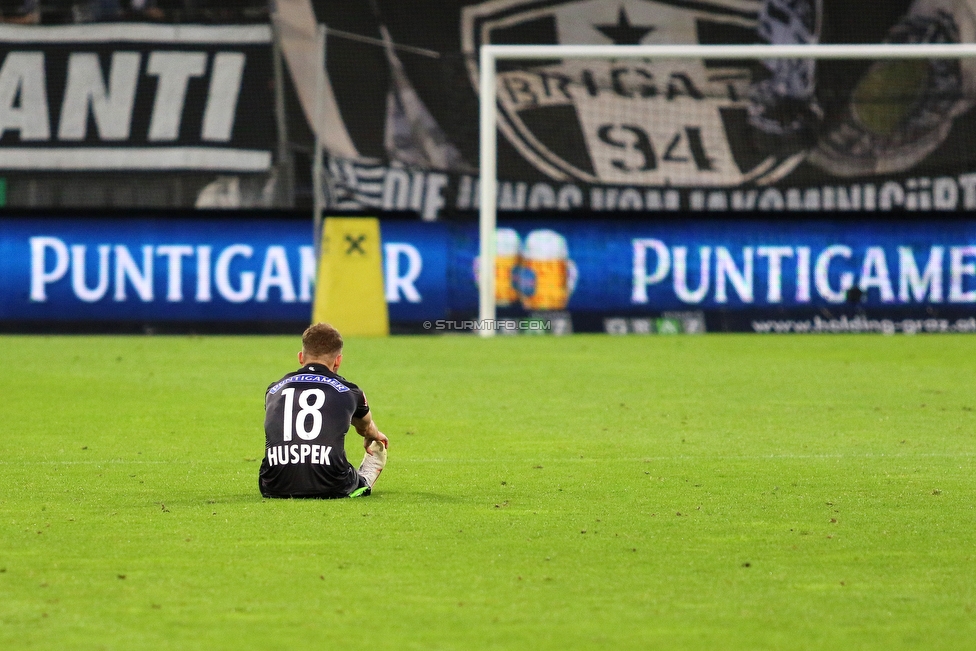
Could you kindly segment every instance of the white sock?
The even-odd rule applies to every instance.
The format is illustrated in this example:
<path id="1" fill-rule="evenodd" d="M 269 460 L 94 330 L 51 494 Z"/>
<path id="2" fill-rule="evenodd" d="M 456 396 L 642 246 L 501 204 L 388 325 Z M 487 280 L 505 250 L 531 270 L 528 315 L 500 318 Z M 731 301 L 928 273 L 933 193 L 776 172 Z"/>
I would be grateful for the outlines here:
<path id="1" fill-rule="evenodd" d="M 369 450 L 372 454 L 366 453 L 362 462 L 359 468 L 359 472 L 366 480 L 371 488 L 375 483 L 386 464 L 387 458 L 387 451 L 383 444 L 377 441 L 372 441 Z"/>

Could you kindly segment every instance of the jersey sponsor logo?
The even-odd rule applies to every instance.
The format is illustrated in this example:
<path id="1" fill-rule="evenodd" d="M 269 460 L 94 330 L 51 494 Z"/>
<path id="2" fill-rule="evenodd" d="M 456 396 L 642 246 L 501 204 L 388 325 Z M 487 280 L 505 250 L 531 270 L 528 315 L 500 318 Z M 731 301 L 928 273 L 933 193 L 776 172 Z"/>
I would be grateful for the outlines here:
<path id="1" fill-rule="evenodd" d="M 325 384 L 330 386 L 340 393 L 344 393 L 351 390 L 336 379 L 325 376 L 312 374 L 298 374 L 284 379 L 267 391 L 270 395 L 274 395 L 289 383 L 299 382 L 302 383 L 316 383 Z"/>
<path id="2" fill-rule="evenodd" d="M 724 187 L 781 178 L 800 161 L 742 155 L 729 135 L 744 124 L 754 64 L 739 61 L 585 60 L 566 59 L 499 64 L 497 86 L 500 130 L 524 158 L 553 180 L 636 186 Z M 495 0 L 464 9 L 462 16 L 462 40 L 472 82 L 478 88 L 478 48 L 486 43 L 520 43 L 622 45 L 708 44 L 714 42 L 754 42 L 760 0 L 714 0 L 710 2 L 686 2 L 682 0 L 622 0 L 616 3 L 587 0 Z"/>
<path id="3" fill-rule="evenodd" d="M 294 445 L 272 446 L 266 450 L 268 466 L 308 464 L 331 466 L 330 454 L 333 446 L 326 446 L 303 444 L 292 444 Z"/>

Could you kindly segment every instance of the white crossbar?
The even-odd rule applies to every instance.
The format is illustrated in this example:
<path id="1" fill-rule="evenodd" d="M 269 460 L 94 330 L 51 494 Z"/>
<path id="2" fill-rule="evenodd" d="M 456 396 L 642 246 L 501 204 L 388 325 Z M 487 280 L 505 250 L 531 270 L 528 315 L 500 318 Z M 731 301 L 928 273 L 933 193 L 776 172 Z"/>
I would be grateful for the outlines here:
<path id="1" fill-rule="evenodd" d="M 911 59 L 954 58 L 976 58 L 976 43 L 958 44 L 837 44 L 785 45 L 646 45 L 625 46 L 581 45 L 485 45 L 481 47 L 482 57 L 487 55 L 496 60 L 563 58 L 572 59 L 587 59 L 600 58 L 611 59 L 634 58 L 689 59 L 750 59 L 754 60 L 782 58 L 833 59 L 877 59 L 888 58 Z"/>

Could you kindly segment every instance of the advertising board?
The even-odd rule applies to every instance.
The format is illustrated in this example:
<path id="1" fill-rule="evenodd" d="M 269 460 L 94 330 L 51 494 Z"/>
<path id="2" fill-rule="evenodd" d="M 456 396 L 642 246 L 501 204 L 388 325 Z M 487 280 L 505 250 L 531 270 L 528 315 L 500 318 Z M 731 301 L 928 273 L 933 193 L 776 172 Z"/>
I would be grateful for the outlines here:
<path id="1" fill-rule="evenodd" d="M 621 332 L 663 331 L 681 320 L 683 329 L 769 331 L 887 331 L 880 320 L 936 318 L 940 324 L 916 330 L 963 330 L 976 312 L 976 220 L 707 220 L 603 221 L 546 219 L 503 221 L 498 231 L 497 302 L 503 318 L 555 313 L 569 318 L 573 330 Z M 93 218 L 60 216 L 0 219 L 0 322 L 296 323 L 309 321 L 317 267 L 310 220 L 273 213 L 260 217 L 209 214 L 198 218 Z M 470 223 L 437 223 L 388 219 L 381 221 L 384 287 L 391 323 L 410 326 L 452 318 L 473 319 L 477 314 L 477 225 Z M 879 320 L 876 325 L 851 325 L 853 319 Z"/>

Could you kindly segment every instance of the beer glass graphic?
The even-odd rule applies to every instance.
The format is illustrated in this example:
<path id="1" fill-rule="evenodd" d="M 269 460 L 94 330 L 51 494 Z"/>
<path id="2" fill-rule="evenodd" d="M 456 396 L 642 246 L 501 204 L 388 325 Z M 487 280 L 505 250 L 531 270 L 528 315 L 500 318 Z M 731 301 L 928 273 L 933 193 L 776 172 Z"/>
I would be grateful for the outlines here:
<path id="1" fill-rule="evenodd" d="M 496 265 L 495 270 L 496 304 L 504 308 L 518 302 L 519 295 L 515 285 L 515 274 L 519 264 L 521 239 L 515 230 L 500 227 L 496 232 Z"/>
<path id="2" fill-rule="evenodd" d="M 519 293 L 516 287 L 516 276 L 520 261 L 521 239 L 515 230 L 507 228 L 497 228 L 496 233 L 495 297 L 496 305 L 500 307 L 508 307 L 518 302 L 519 298 Z M 480 284 L 480 255 L 474 259 L 473 268 L 476 283 Z"/>
<path id="3" fill-rule="evenodd" d="M 577 283 L 577 269 L 575 263 L 569 259 L 568 245 L 564 236 L 552 230 L 542 229 L 531 232 L 524 241 L 521 253 L 521 262 L 517 276 L 519 293 L 522 305 L 526 310 L 542 311 L 565 310 Z"/>

